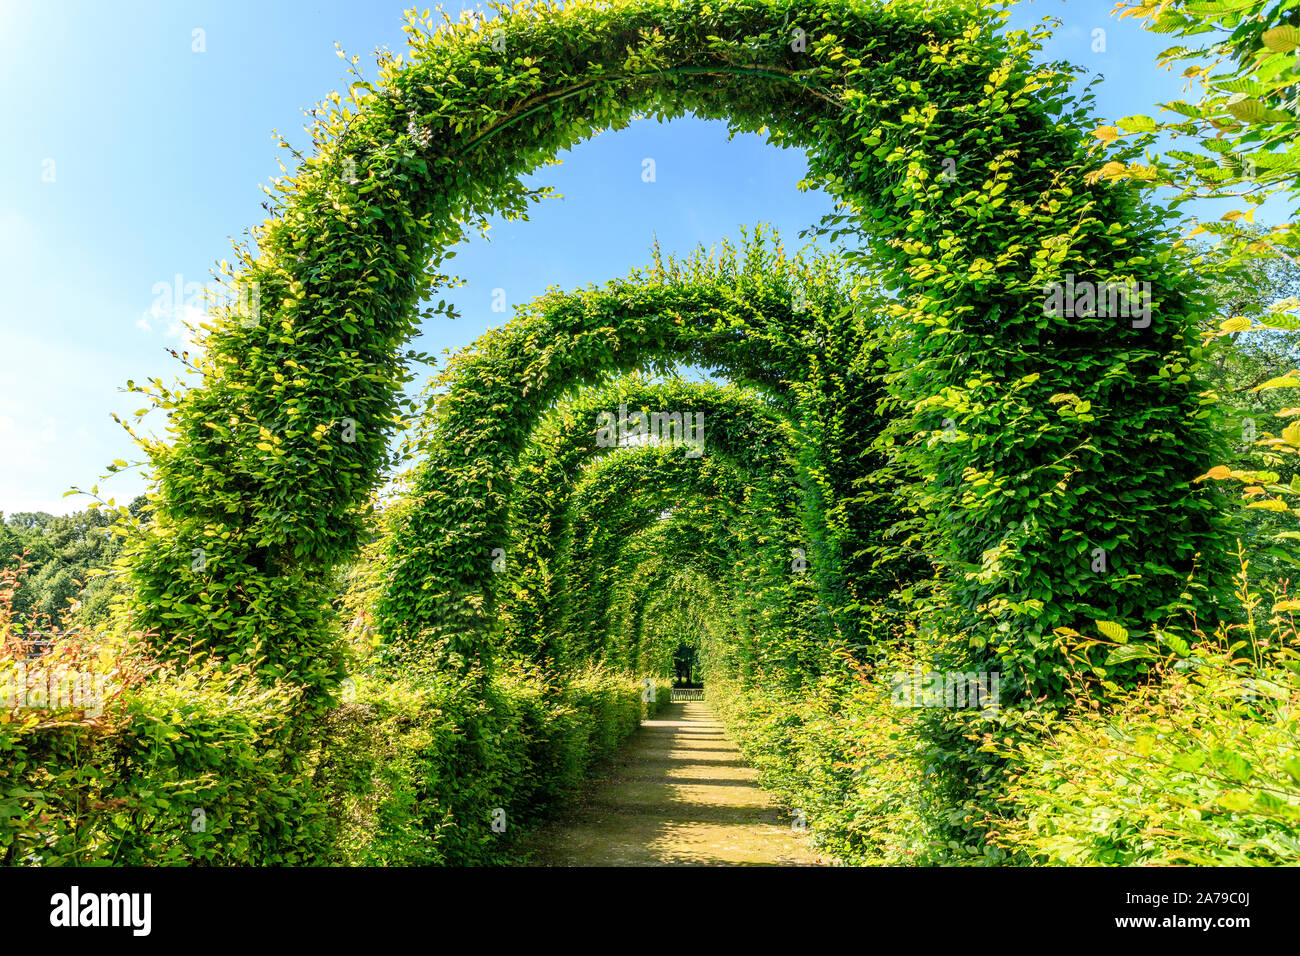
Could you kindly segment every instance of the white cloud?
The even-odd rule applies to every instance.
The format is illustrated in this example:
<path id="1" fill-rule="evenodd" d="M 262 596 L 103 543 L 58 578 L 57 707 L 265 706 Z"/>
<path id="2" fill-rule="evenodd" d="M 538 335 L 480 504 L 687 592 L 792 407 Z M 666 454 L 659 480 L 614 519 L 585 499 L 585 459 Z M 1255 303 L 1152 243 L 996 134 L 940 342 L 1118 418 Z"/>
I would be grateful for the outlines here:
<path id="1" fill-rule="evenodd" d="M 13 211 L 0 210 L 0 266 L 5 274 L 6 286 L 22 277 L 28 277 L 34 274 L 36 265 L 35 250 L 40 247 L 34 226 L 28 219 Z"/>
<path id="2" fill-rule="evenodd" d="M 166 304 L 156 301 L 149 309 L 141 315 L 134 325 L 144 332 L 151 333 L 155 330 L 153 320 L 167 320 L 163 333 L 164 337 L 178 341 L 181 350 L 194 354 L 200 352 L 201 346 L 197 340 L 196 330 L 201 323 L 207 320 L 208 315 L 205 310 L 193 305 L 182 305 L 177 308 L 169 308 Z"/>
<path id="3" fill-rule="evenodd" d="M 193 353 L 197 351 L 199 347 L 196 338 L 196 329 L 207 317 L 206 313 L 201 309 L 191 306 L 183 306 L 169 323 L 165 334 L 168 338 L 179 339 L 183 350 Z"/>

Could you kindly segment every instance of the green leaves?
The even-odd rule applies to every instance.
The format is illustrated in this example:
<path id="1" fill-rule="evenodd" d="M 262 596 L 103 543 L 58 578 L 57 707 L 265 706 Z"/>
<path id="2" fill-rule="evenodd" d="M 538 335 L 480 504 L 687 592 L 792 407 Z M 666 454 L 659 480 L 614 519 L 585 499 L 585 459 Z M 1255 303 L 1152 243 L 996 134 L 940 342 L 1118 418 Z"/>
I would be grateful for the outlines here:
<path id="1" fill-rule="evenodd" d="M 809 382 L 814 357 L 832 350 L 854 356 L 870 332 L 854 315 L 858 294 L 850 294 L 840 259 L 787 257 L 776 239 L 760 227 L 739 249 L 726 242 L 716 254 L 702 250 L 682 262 L 657 260 L 652 269 L 599 289 L 550 294 L 523 309 L 519 318 L 452 361 L 439 383 L 447 389 L 433 422 L 429 457 L 414 475 L 416 506 L 400 518 L 384 548 L 392 580 L 377 590 L 377 615 L 381 629 L 398 644 L 439 632 L 465 644 L 479 639 L 485 621 L 469 627 L 455 609 L 461 599 L 418 602 L 427 589 L 477 602 L 510 620 L 515 613 L 534 623 L 522 632 L 506 624 L 517 640 L 538 642 L 537 631 L 586 634 L 597 647 L 604 636 L 600 615 L 608 596 L 602 585 L 555 600 L 555 606 L 525 611 L 503 599 L 517 585 L 532 597 L 543 584 L 529 565 L 503 579 L 482 557 L 496 547 L 536 555 L 549 566 L 558 544 L 515 528 L 567 528 L 571 515 L 522 512 L 508 503 L 510 491 L 565 507 L 581 461 L 599 448 L 565 429 L 566 443 L 540 446 L 569 464 L 542 464 L 529 449 L 527 463 L 515 461 L 506 450 L 527 448 L 534 431 L 552 429 L 543 416 L 578 381 L 590 381 L 612 369 L 694 355 L 742 381 L 779 381 L 808 427 L 823 428 L 838 393 L 805 390 L 842 388 L 843 370 L 834 365 L 834 382 Z M 709 441 L 759 470 L 764 482 L 784 489 L 777 505 L 790 525 L 787 478 L 774 479 L 770 457 L 786 446 L 772 443 L 783 427 L 752 411 L 748 420 L 737 415 L 754 400 L 679 389 L 661 392 L 647 407 L 707 410 Z M 860 456 L 861 437 L 854 435 L 832 461 L 841 469 Z M 681 480 L 716 480 L 707 463 L 687 461 Z M 847 478 L 819 493 L 820 500 L 856 494 Z M 594 530 L 596 555 L 627 537 Z M 448 498 L 435 489 L 482 487 L 488 494 Z M 625 508 L 611 503 L 595 510 L 609 521 L 620 520 Z M 529 490 L 534 473 L 558 482 L 551 490 Z M 624 404 L 646 387 L 633 381 L 625 386 Z M 597 618 L 568 624 L 564 615 L 588 612 Z M 791 310 L 796 289 L 807 299 L 803 311 Z M 879 385 L 863 385 L 866 400 L 874 404 Z M 588 428 L 596 413 L 571 410 Z M 798 469 L 811 468 L 819 456 L 810 450 Z M 626 489 L 629 507 L 646 479 Z M 865 540 L 875 520 L 860 523 Z M 584 581 L 596 572 L 571 572 Z M 806 334 L 816 323 L 819 336 Z"/>
<path id="2" fill-rule="evenodd" d="M 1270 51 L 1276 53 L 1287 53 L 1300 46 L 1300 28 L 1290 24 L 1284 24 L 1268 30 L 1262 34 L 1261 39 L 1266 48 Z"/>
<path id="3" fill-rule="evenodd" d="M 673 583 L 725 582 L 698 619 L 677 607 L 671 620 L 729 633 L 715 644 L 735 669 L 774 679 L 813 679 L 834 647 L 864 648 L 894 632 L 952 635 L 948 667 L 1006 674 L 1008 702 L 1063 702 L 1068 672 L 1049 635 L 1105 615 L 1113 664 L 1147 662 L 1156 652 L 1126 636 L 1187 606 L 1187 578 L 1219 560 L 1218 490 L 1191 482 L 1219 438 L 1200 401 L 1193 353 L 1196 283 L 1169 256 L 1162 212 L 1137 202 L 1130 179 L 1157 182 L 1169 170 L 1119 146 L 1110 163 L 1097 163 L 1069 71 L 1035 61 L 1037 43 L 981 5 L 954 5 L 937 19 L 913 17 L 907 4 L 715 3 L 702 27 L 677 3 L 580 3 L 501 16 L 504 57 L 465 24 L 411 29 L 412 56 L 350 86 L 351 105 L 318 116 L 310 137 L 322 147 L 276 184 L 273 209 L 236 278 L 259 283 L 262 314 L 254 325 L 215 318 L 195 388 L 171 394 L 171 445 L 146 444 L 162 498 L 153 524 L 131 548 L 136 624 L 154 630 L 161 654 L 255 660 L 259 681 L 312 687 L 308 707 L 321 707 L 344 671 L 329 585 L 372 532 L 366 517 L 383 479 L 409 373 L 400 352 L 417 331 L 420 300 L 443 297 L 455 278 L 424 267 L 449 257 L 471 222 L 522 214 L 535 193 L 520 177 L 599 128 L 623 125 L 635 112 L 698 113 L 808 149 L 809 183 L 833 191 L 878 292 L 850 296 L 854 259 L 794 260 L 761 241 L 681 264 L 662 260 L 614 288 L 544 296 L 442 373 L 445 389 L 420 437 L 426 458 L 358 572 L 385 653 L 487 680 L 499 637 L 590 656 L 642 625 L 611 619 L 648 563 L 650 541 L 696 563 Z M 639 450 L 579 482 L 582 455 L 526 456 L 547 416 L 585 382 L 679 360 L 725 372 L 767 393 L 800 440 L 761 442 L 736 416 L 724 456 L 700 462 Z M 944 793 L 994 773 L 953 723 L 937 717 L 925 730 Z M 763 61 L 773 76 L 738 75 L 734 40 L 777 36 L 798 21 L 818 25 L 806 59 L 782 46 Z M 667 503 L 663 474 L 688 490 L 689 521 L 651 525 Z M 493 570 L 494 551 L 519 545 L 540 558 L 519 574 Z M 1271 80 L 1233 105 L 1272 122 Z M 511 520 L 515 506 L 554 523 L 527 534 Z M 971 838 L 960 809 L 947 807 L 942 832 Z M 1129 116 L 1118 127 L 1144 136 L 1161 128 L 1151 117 Z M 913 621 L 898 608 L 897 589 L 924 596 Z M 1112 571 L 1092 571 L 1091 540 L 1105 542 Z M 834 322 L 859 297 L 876 318 Z M 397 789 L 413 794 L 425 774 L 412 770 Z M 803 549 L 809 574 L 793 570 L 792 548 Z M 340 175 L 340 158 L 356 158 L 355 176 Z M 1146 308 L 1118 292 L 1145 289 Z M 796 281 L 811 307 L 793 308 Z M 576 511 L 548 510 L 551 493 Z M 1044 308 L 1058 284 L 1062 309 Z"/>
<path id="4" fill-rule="evenodd" d="M 1300 785 L 1300 758 L 1286 758 L 1281 763 L 1281 767 L 1293 783 Z"/>
<path id="5" fill-rule="evenodd" d="M 1096 623 L 1099 630 L 1104 635 L 1114 641 L 1121 644 L 1127 643 L 1128 639 L 1128 631 L 1121 625 L 1115 622 L 1107 621 L 1097 621 Z"/>
<path id="6" fill-rule="evenodd" d="M 1118 127 L 1128 132 L 1155 132 L 1158 128 L 1157 123 L 1150 117 L 1143 115 L 1134 115 L 1120 119 L 1117 123 Z"/>
<path id="7" fill-rule="evenodd" d="M 1139 644 L 1132 644 L 1118 647 L 1111 651 L 1104 660 L 1107 667 L 1128 663 L 1134 661 L 1147 661 L 1156 660 L 1158 656 L 1149 645 Z"/>
<path id="8" fill-rule="evenodd" d="M 1162 63 L 1188 59 L 1192 64 L 1183 74 L 1203 87 L 1196 107 L 1182 102 L 1165 105 L 1192 121 L 1155 125 L 1145 132 L 1163 132 L 1192 139 L 1204 151 L 1236 160 L 1225 164 L 1185 150 L 1172 150 L 1155 161 L 1153 184 L 1176 188 L 1183 199 L 1246 195 L 1252 204 L 1262 203 L 1272 192 L 1285 192 L 1294 208 L 1300 153 L 1294 146 L 1296 116 L 1291 93 L 1300 79 L 1300 65 L 1294 55 L 1300 30 L 1289 21 L 1288 4 L 1269 4 L 1259 0 L 1235 0 L 1230 4 L 1137 5 L 1124 12 L 1147 21 L 1147 28 L 1195 39 L 1201 46 L 1174 47 L 1161 54 Z M 1221 231 L 1202 224 L 1204 231 L 1219 232 L 1239 251 L 1266 246 L 1293 253 L 1298 245 L 1295 230 L 1289 224 L 1260 236 Z M 1204 65 L 1208 59 L 1220 70 L 1214 73 Z"/>
<path id="9" fill-rule="evenodd" d="M 1180 657 L 1186 657 L 1190 652 L 1190 648 L 1187 642 L 1181 637 L 1171 632 L 1162 630 L 1157 632 L 1157 636 L 1159 641 L 1170 649 L 1176 655 Z"/>
<path id="10" fill-rule="evenodd" d="M 1254 387 L 1251 391 L 1260 392 L 1278 388 L 1287 388 L 1300 386 L 1300 378 L 1287 374 L 1289 375 L 1271 378 L 1259 385 Z"/>
<path id="11" fill-rule="evenodd" d="M 1075 707 L 1050 723 L 1051 737 L 1029 739 L 1013 753 L 1018 764 L 1007 789 L 1005 804 L 1019 812 L 1004 816 L 998 843 L 1008 850 L 1028 853 L 1034 862 L 1081 865 L 1290 865 L 1296 860 L 1296 846 L 1290 836 L 1300 815 L 1300 766 L 1293 756 L 1300 728 L 1287 692 L 1255 695 L 1254 689 L 1295 683 L 1295 677 L 1282 665 L 1298 651 L 1294 629 L 1274 633 L 1276 656 L 1242 658 L 1219 637 L 1198 644 L 1183 661 L 1129 692 L 1111 695 L 1103 708 Z M 996 751 L 1012 755 L 1005 745 Z"/>

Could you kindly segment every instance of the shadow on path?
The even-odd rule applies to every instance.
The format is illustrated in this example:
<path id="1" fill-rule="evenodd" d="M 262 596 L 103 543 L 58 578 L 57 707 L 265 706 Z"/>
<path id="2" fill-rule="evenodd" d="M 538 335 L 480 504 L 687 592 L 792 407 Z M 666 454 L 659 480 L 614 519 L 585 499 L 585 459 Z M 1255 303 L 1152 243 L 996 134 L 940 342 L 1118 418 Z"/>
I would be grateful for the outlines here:
<path id="1" fill-rule="evenodd" d="M 755 783 L 755 771 L 742 763 L 739 751 L 703 701 L 691 701 L 668 705 L 657 719 L 644 722 L 606 777 L 597 781 L 579 807 L 526 839 L 524 846 L 532 865 L 577 866 L 736 865 L 819 865 L 822 861 L 791 826 L 791 821 Z"/>

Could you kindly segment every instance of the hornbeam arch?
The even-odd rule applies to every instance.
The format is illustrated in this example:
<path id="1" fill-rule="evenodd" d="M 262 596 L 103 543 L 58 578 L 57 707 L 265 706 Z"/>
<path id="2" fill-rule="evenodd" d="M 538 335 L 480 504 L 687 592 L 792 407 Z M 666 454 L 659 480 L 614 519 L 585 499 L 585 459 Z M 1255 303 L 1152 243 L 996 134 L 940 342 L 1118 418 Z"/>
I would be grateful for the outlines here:
<path id="1" fill-rule="evenodd" d="M 699 673 L 703 674 L 706 668 L 721 665 L 732 678 L 749 679 L 758 673 L 757 663 L 743 656 L 744 643 L 731 609 L 720 595 L 714 581 L 692 568 L 667 571 L 660 578 L 663 586 L 649 594 L 637 604 L 643 622 L 648 616 L 650 623 L 639 628 L 632 639 L 643 654 L 648 671 L 651 667 L 671 673 L 671 668 L 664 667 L 678 646 L 684 645 L 695 648 Z"/>
<path id="2" fill-rule="evenodd" d="M 719 525 L 691 506 L 662 522 L 650 522 L 631 534 L 611 552 L 588 560 L 613 579 L 605 590 L 610 606 L 603 638 L 606 648 L 632 650 L 641 656 L 628 656 L 628 666 L 647 660 L 646 633 L 648 615 L 652 618 L 666 589 L 694 582 L 693 594 L 702 600 L 697 619 L 709 623 L 714 653 L 725 653 L 731 663 L 725 671 L 734 677 L 762 680 L 767 686 L 798 687 L 808 678 L 824 671 L 841 645 L 817 625 L 822 603 L 805 578 L 793 578 L 784 554 L 759 553 L 751 541 L 739 538 L 735 524 Z M 714 550 L 706 555 L 684 549 L 688 541 L 709 541 Z M 653 631 L 661 631 L 667 622 L 654 622 Z"/>
<path id="3" fill-rule="evenodd" d="M 784 496 L 804 495 L 810 482 L 800 475 L 802 451 L 785 416 L 752 392 L 704 383 L 675 380 L 659 384 L 638 378 L 622 378 L 603 388 L 588 390 L 560 408 L 537 429 L 516 467 L 510 518 L 512 533 L 507 574 L 499 574 L 498 591 L 508 591 L 511 599 L 500 606 L 508 641 L 546 655 L 561 635 L 552 616 L 552 601 L 566 592 L 559 553 L 567 536 L 570 495 L 590 461 L 615 449 L 599 445 L 599 423 L 603 414 L 615 419 L 625 412 L 670 410 L 702 417 L 704 444 L 699 456 L 720 454 L 751 472 L 753 482 L 771 484 Z M 806 520 L 799 529 L 799 517 L 807 515 L 807 507 L 792 511 L 791 545 L 803 548 L 818 569 L 818 580 L 834 578 L 834 558 L 822 539 L 824 529 Z M 789 509 L 793 503 L 779 497 L 781 507 Z"/>
<path id="4" fill-rule="evenodd" d="M 1157 215 L 1138 203 L 1136 189 L 1088 174 L 1103 164 L 1084 140 L 1093 123 L 1068 93 L 1069 74 L 1034 62 L 1035 37 L 999 31 L 1005 16 L 973 1 L 848 3 L 837 0 L 654 0 L 618 5 L 571 0 L 561 5 L 521 4 L 489 22 L 409 22 L 410 59 L 385 58 L 377 82 L 360 81 L 316 109 L 315 153 L 276 186 L 271 216 L 224 274 L 234 283 L 256 284 L 259 314 L 223 314 L 207 324 L 197 387 L 159 397 L 171 414 L 168 439 L 143 439 L 156 479 L 154 518 L 130 550 L 136 619 L 174 653 L 236 654 L 259 661 L 264 674 L 326 685 L 341 677 L 326 589 L 331 570 L 356 553 L 399 415 L 406 368 L 400 350 L 417 329 L 419 301 L 448 279 L 438 271 L 468 225 L 496 212 L 519 217 L 539 194 L 521 179 L 562 150 L 641 113 L 670 119 L 691 112 L 808 152 L 809 182 L 848 204 L 841 227 L 869 240 L 894 293 L 893 443 L 916 476 L 923 537 L 939 568 L 946 626 L 987 665 L 1001 664 L 1013 693 L 1063 692 L 1066 677 L 1050 649 L 1053 628 L 1102 618 L 1145 626 L 1177 607 L 1199 554 L 1217 561 L 1221 533 L 1217 492 L 1191 483 L 1213 463 L 1215 425 L 1199 394 L 1188 336 L 1194 307 Z M 386 610 L 389 627 L 404 627 L 404 614 L 461 659 L 482 653 L 491 611 L 454 570 L 479 566 L 499 534 L 499 490 L 490 477 L 452 468 L 453 483 L 404 543 L 423 546 L 451 533 L 459 543 L 400 582 L 421 600 Z M 1043 309 L 1046 285 L 1142 281 L 1151 305 L 1140 322 L 1109 314 L 1054 314 Z M 488 504 L 484 532 L 462 535 L 456 500 Z M 1105 547 L 1117 574 L 1100 580 L 1085 570 L 1089 546 Z M 1018 553 L 1004 562 L 988 559 L 1012 536 Z M 519 378 L 490 383 L 498 395 L 519 388 Z M 554 343 L 530 343 L 553 360 Z"/>
<path id="5" fill-rule="evenodd" d="M 792 572 L 786 536 L 797 532 L 797 517 L 790 508 L 784 515 L 776 496 L 765 495 L 761 483 L 753 483 L 743 467 L 720 456 L 704 462 L 692 462 L 675 449 L 644 447 L 622 451 L 591 463 L 574 493 L 570 508 L 572 535 L 561 553 L 569 585 L 561 629 L 588 642 L 583 651 L 595 653 L 607 644 L 612 632 L 609 611 L 616 578 L 630 541 L 660 520 L 661 508 L 673 511 L 667 521 L 684 521 L 721 530 L 731 562 L 723 578 L 728 587 L 764 595 L 773 636 L 787 632 L 780 624 L 799 605 L 815 605 L 817 593 L 808 575 Z"/>
<path id="6" fill-rule="evenodd" d="M 697 499 L 692 511 L 732 526 L 737 561 L 742 551 L 753 552 L 772 568 L 788 568 L 791 543 L 799 541 L 800 527 L 789 477 L 776 474 L 761 460 L 749 462 L 722 453 L 697 462 L 684 457 L 680 449 L 645 448 L 625 451 L 591 464 L 571 494 L 569 529 L 557 562 L 557 591 L 565 595 L 558 627 L 566 634 L 603 634 L 608 626 L 610 580 L 609 572 L 629 537 L 656 519 L 662 508 Z M 756 523 L 768 537 L 767 555 L 759 554 L 753 533 L 743 539 L 738 533 L 745 520 Z"/>
<path id="7" fill-rule="evenodd" d="M 859 294 L 850 286 L 836 257 L 789 257 L 760 231 L 739 250 L 724 245 L 720 255 L 700 254 L 600 287 L 566 293 L 556 290 L 521 308 L 514 322 L 482 338 L 450 364 L 442 379 L 447 391 L 439 398 L 427 451 L 393 531 L 386 559 L 389 581 L 375 604 L 376 626 L 390 643 L 405 653 L 445 652 L 482 658 L 497 629 L 494 562 L 508 543 L 515 464 L 545 411 L 578 386 L 600 384 L 612 373 L 681 362 L 712 368 L 773 394 L 787 409 L 799 403 L 792 389 L 806 374 L 818 345 L 861 327 Z"/>
<path id="8" fill-rule="evenodd" d="M 734 566 L 730 537 L 721 528 L 681 520 L 678 514 L 670 520 L 650 525 L 630 538 L 619 557 L 630 568 L 611 591 L 612 622 L 610 644 L 629 648 L 629 664 L 639 671 L 658 672 L 663 661 L 662 648 L 647 647 L 645 640 L 645 618 L 653 603 L 653 599 L 684 578 L 691 577 L 708 585 L 700 590 L 708 599 L 700 612 L 708 617 L 723 617 L 728 633 L 735 629 L 731 615 L 719 610 L 720 592 L 725 590 L 728 571 Z"/>
<path id="9" fill-rule="evenodd" d="M 796 572 L 783 545 L 779 509 L 757 506 L 753 499 L 735 513 L 725 514 L 697 507 L 694 495 L 680 500 L 669 519 L 656 522 L 645 508 L 624 509 L 617 534 L 605 535 L 599 545 L 572 556 L 585 569 L 581 577 L 598 583 L 582 591 L 589 603 L 608 604 L 611 611 L 595 622 L 573 626 L 575 633 L 600 633 L 603 647 L 642 649 L 646 611 L 660 605 L 653 600 L 660 587 L 689 570 L 697 575 L 695 598 L 705 598 L 696 620 L 710 623 L 712 653 L 727 655 L 727 673 L 773 686 L 796 687 L 827 669 L 844 646 L 825 626 L 826 608 L 809 571 Z M 587 513 L 588 507 L 607 507 L 610 500 L 604 485 L 621 482 L 626 496 L 635 503 L 644 490 L 678 492 L 681 486 L 661 483 L 670 477 L 648 469 L 649 461 L 600 460 L 585 481 L 596 492 L 573 520 L 597 530 L 611 519 Z M 688 550 L 707 541 L 705 552 Z M 710 582 L 702 591 L 698 582 Z"/>

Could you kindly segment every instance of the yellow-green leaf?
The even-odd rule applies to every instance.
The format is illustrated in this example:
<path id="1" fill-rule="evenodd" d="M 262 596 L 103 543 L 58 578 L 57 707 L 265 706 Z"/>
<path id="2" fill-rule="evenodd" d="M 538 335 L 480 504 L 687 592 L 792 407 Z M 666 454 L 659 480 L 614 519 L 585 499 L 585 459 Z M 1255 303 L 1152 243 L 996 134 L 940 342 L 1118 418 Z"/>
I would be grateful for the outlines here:
<path id="1" fill-rule="evenodd" d="M 1290 510 L 1286 503 L 1276 499 L 1265 499 L 1265 500 L 1249 503 L 1246 507 L 1249 509 L 1256 509 L 1273 511 L 1278 512 L 1285 512 Z"/>
<path id="2" fill-rule="evenodd" d="M 1293 387 L 1300 386 L 1300 380 L 1290 375 L 1270 379 L 1253 389 L 1256 392 L 1284 387 Z"/>
<path id="3" fill-rule="evenodd" d="M 1268 50 L 1275 53 L 1286 53 L 1300 46 L 1300 29 L 1289 24 L 1285 24 L 1266 31 L 1260 38 Z"/>
<path id="4" fill-rule="evenodd" d="M 1115 622 L 1107 621 L 1097 621 L 1096 623 L 1102 634 L 1118 643 L 1126 643 L 1128 639 L 1128 631 L 1121 625 Z"/>

